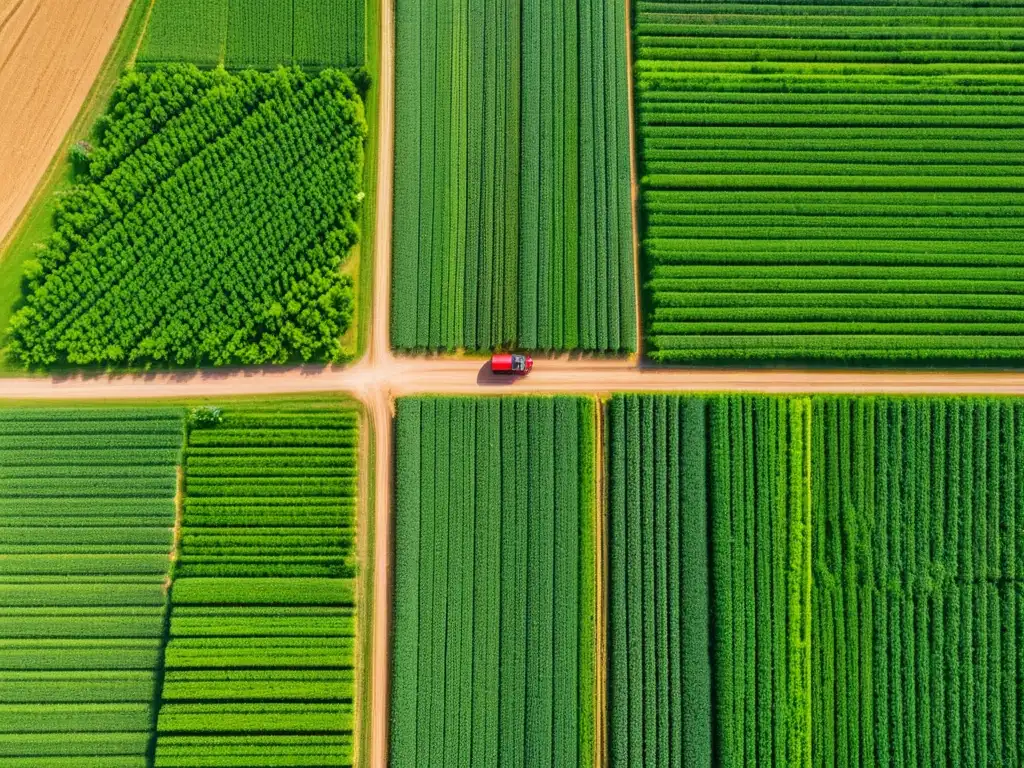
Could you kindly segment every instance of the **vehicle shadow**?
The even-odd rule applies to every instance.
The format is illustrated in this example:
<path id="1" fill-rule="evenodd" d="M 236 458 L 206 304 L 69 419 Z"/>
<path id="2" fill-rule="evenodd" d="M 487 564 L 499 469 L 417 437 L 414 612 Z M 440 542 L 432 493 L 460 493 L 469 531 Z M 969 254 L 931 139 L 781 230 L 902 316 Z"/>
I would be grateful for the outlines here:
<path id="1" fill-rule="evenodd" d="M 491 366 L 490 361 L 486 361 L 481 367 L 478 372 L 476 380 L 478 386 L 508 387 L 514 384 L 519 377 L 515 375 L 505 374 L 496 374 L 491 371 Z"/>

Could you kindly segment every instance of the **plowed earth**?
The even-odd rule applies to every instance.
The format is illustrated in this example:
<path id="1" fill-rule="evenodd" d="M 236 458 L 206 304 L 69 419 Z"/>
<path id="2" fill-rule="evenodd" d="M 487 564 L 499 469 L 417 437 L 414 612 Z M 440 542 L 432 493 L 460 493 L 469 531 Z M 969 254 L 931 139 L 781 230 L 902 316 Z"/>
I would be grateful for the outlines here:
<path id="1" fill-rule="evenodd" d="M 126 15 L 132 0 L 0 0 L 0 241 L 4 240 L 41 179 L 80 110 Z"/>

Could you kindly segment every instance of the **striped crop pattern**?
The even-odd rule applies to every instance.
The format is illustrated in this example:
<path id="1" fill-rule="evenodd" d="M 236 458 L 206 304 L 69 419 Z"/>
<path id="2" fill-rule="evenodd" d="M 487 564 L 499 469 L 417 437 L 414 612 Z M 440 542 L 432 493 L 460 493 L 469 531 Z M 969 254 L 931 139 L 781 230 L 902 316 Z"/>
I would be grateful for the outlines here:
<path id="1" fill-rule="evenodd" d="M 914 0 L 898 4 L 845 0 L 800 3 L 684 0 L 638 0 L 635 12 L 637 119 L 642 169 L 643 248 L 647 353 L 654 360 L 670 363 L 756 360 L 939 363 L 963 364 L 1021 360 L 1024 356 L 1024 78 L 1024 17 L 1016 0 Z"/>
<path id="2" fill-rule="evenodd" d="M 152 735 L 152 715 L 166 609 L 165 581 L 170 571 L 178 465 L 185 430 L 180 409 L 79 408 L 70 409 L 0 408 L 0 764 L 15 766 L 73 766 L 84 768 L 145 768 Z"/>
<path id="3" fill-rule="evenodd" d="M 395 579 L 390 762 L 391 766 L 589 766 L 594 761 L 596 572 L 595 567 L 595 404 L 582 398 L 407 398 L 398 401 L 396 459 Z"/>
<path id="4" fill-rule="evenodd" d="M 636 345 L 630 178 L 625 14 L 623 4 L 606 0 L 589 3 L 531 0 L 399 0 L 397 5 L 396 122 L 392 343 L 402 350 L 478 350 L 513 346 L 542 350 L 632 351 Z"/>
<path id="5" fill-rule="evenodd" d="M 1020 697 L 1024 660 L 1024 539 L 1021 535 L 1024 403 L 1019 399 L 874 397 L 654 396 L 613 396 L 609 412 L 609 755 L 612 766 L 858 766 L 1019 765 L 1024 758 L 1024 711 Z"/>
<path id="6" fill-rule="evenodd" d="M 186 453 L 184 515 L 173 589 L 155 763 L 159 768 L 188 768 L 200 764 L 265 767 L 288 765 L 331 766 L 352 765 L 355 733 L 357 606 L 355 592 L 355 522 L 358 415 L 350 406 L 331 407 L 225 408 L 222 424 L 190 428 Z"/>

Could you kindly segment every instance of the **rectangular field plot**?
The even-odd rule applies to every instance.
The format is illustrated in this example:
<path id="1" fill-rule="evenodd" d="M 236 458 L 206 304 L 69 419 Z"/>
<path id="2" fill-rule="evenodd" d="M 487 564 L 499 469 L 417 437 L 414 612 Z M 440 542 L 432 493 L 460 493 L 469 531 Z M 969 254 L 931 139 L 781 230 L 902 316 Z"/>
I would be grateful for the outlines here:
<path id="1" fill-rule="evenodd" d="M 289 765 L 351 766 L 353 754 L 357 619 L 354 589 L 358 413 L 349 407 L 311 409 L 225 409 L 219 425 L 191 427 L 186 453 L 184 514 L 172 603 L 155 763 L 163 768 L 189 768 L 198 764 L 265 767 Z"/>
<path id="2" fill-rule="evenodd" d="M 266 69 L 293 64 L 314 68 L 328 67 L 351 68 L 362 66 L 364 60 L 365 16 L 365 0 L 213 0 L 156 0 L 138 60 L 145 64 L 185 62 L 208 68 L 221 64 L 233 69 L 251 68 Z"/>
<path id="3" fill-rule="evenodd" d="M 140 62 L 187 62 L 202 66 L 214 66 L 223 61 L 227 30 L 228 0 L 156 0 L 139 55 Z"/>
<path id="4" fill-rule="evenodd" d="M 637 125 L 640 146 L 647 354 L 665 363 L 759 360 L 989 364 L 1024 359 L 1024 50 L 1015 42 L 1024 36 L 1024 16 L 1015 2 L 974 3 L 967 0 L 881 4 L 839 0 L 827 5 L 809 4 L 640 0 L 635 6 Z"/>
<path id="5" fill-rule="evenodd" d="M 292 3 L 280 0 L 229 0 L 226 66 L 233 68 L 271 68 L 292 59 Z"/>
<path id="6" fill-rule="evenodd" d="M 610 533 L 609 740 L 610 765 L 1017 765 L 1023 758 L 1024 711 L 1019 704 L 1024 654 L 1024 542 L 1022 538 L 1024 402 L 992 399 L 885 398 L 657 397 L 618 396 L 610 403 L 609 502 Z"/>
<path id="7" fill-rule="evenodd" d="M 365 9 L 363 0 L 294 0 L 293 11 L 293 56 L 295 63 L 304 66 L 357 66 L 362 64 L 364 57 Z"/>
<path id="8" fill-rule="evenodd" d="M 592 3 L 528 0 L 399 2 L 396 11 L 396 133 L 392 343 L 400 349 L 475 350 L 514 346 L 545 350 L 633 351 L 636 346 L 635 292 L 632 239 L 625 5 L 604 0 Z"/>
<path id="9" fill-rule="evenodd" d="M 394 766 L 593 765 L 595 744 L 595 421 L 594 402 L 580 398 L 423 398 L 398 401 L 396 456 L 396 550 L 390 764 Z"/>
<path id="10" fill-rule="evenodd" d="M 151 736 L 153 704 L 162 639 L 175 510 L 176 468 L 181 453 L 184 425 L 179 409 L 79 409 L 0 409 L 0 764 L 16 766 L 91 766 L 107 768 L 143 768 Z"/>

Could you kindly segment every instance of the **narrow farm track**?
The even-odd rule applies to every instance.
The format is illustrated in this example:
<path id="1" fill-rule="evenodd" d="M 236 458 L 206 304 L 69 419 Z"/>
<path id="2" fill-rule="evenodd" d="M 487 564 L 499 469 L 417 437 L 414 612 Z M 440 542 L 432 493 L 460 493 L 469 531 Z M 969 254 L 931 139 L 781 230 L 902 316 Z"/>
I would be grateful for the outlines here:
<path id="1" fill-rule="evenodd" d="M 87 2 L 68 2 L 64 0 L 8 0 L 0 5 L 0 145 L 0 239 L 4 240 L 41 179 L 82 106 L 125 17 L 132 0 L 91 0 Z"/>
<path id="2" fill-rule="evenodd" d="M 957 394 L 976 393 L 1024 395 L 1024 373 L 783 370 L 654 369 L 623 360 L 574 359 L 567 356 L 538 360 L 534 372 L 522 381 L 491 376 L 483 360 L 393 356 L 389 347 L 393 187 L 394 101 L 394 0 L 381 0 L 381 52 L 379 128 L 380 143 L 372 322 L 366 358 L 350 367 L 302 366 L 114 376 L 88 375 L 0 379 L 0 400 L 111 400 L 341 392 L 360 399 L 366 406 L 376 436 L 374 592 L 375 598 L 371 679 L 370 764 L 376 768 L 387 766 L 393 536 L 391 509 L 392 490 L 393 398 L 421 394 L 541 394 L 574 393 L 605 394 L 621 391 L 701 392 L 705 391 Z M 12 0 L 12 11 L 0 15 L 0 146 L 16 149 L 0 158 L 0 240 L 27 200 L 84 99 L 128 5 L 128 0 L 96 0 L 90 3 L 67 3 L 60 0 Z M 66 45 L 55 58 L 52 53 L 57 40 Z M 71 73 L 71 61 L 80 62 Z"/>

